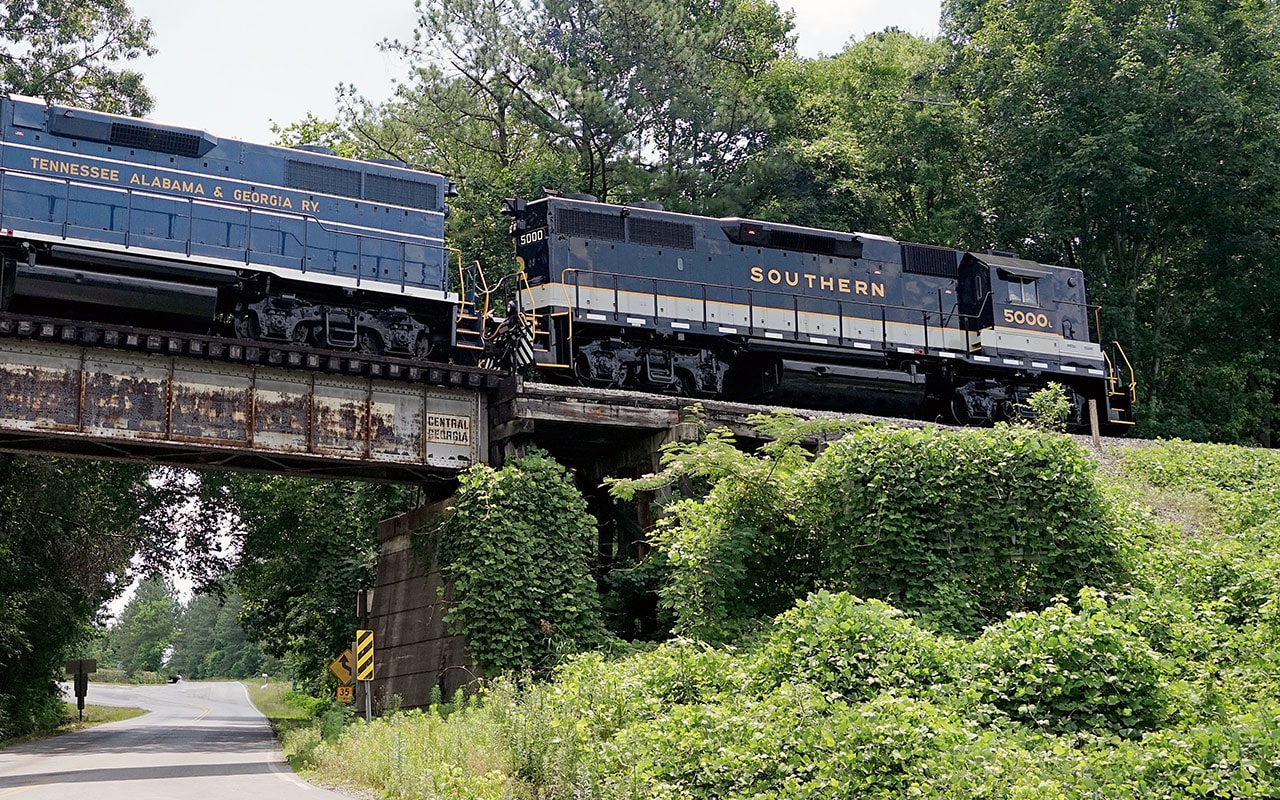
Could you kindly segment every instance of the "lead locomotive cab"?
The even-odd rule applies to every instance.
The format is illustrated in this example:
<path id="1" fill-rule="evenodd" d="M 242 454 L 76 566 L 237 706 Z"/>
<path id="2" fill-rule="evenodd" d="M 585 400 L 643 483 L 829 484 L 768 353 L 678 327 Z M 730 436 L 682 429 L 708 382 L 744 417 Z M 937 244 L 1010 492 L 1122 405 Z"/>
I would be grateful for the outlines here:
<path id="1" fill-rule="evenodd" d="M 518 297 L 533 325 L 534 357 L 543 375 L 592 386 L 850 410 L 918 414 L 976 425 L 1019 416 L 1028 396 L 1052 381 L 1066 386 L 1073 402 L 1075 425 L 1085 425 L 1087 401 L 1097 399 L 1105 423 L 1131 424 L 1132 378 L 1125 382 L 1091 334 L 1081 271 L 999 254 L 984 254 L 903 242 L 874 234 L 839 232 L 735 218 L 720 219 L 550 195 L 533 201 L 509 200 L 504 205 L 525 284 Z"/>

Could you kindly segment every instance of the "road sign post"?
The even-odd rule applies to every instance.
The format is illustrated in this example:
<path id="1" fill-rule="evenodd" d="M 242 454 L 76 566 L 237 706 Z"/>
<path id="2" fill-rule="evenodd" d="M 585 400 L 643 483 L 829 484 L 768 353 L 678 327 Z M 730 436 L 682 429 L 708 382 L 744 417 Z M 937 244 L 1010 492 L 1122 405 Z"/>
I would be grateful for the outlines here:
<path id="1" fill-rule="evenodd" d="M 357 630 L 354 652 L 355 656 L 355 678 L 361 682 L 364 696 L 365 715 L 366 721 L 371 721 L 371 683 L 375 676 L 374 659 L 374 634 L 372 630 Z"/>
<path id="2" fill-rule="evenodd" d="M 88 678 L 89 674 L 96 672 L 96 660 L 88 659 L 75 659 L 67 661 L 65 665 L 66 673 L 73 676 L 74 692 L 77 702 L 79 720 L 83 722 L 83 714 L 87 692 Z"/>

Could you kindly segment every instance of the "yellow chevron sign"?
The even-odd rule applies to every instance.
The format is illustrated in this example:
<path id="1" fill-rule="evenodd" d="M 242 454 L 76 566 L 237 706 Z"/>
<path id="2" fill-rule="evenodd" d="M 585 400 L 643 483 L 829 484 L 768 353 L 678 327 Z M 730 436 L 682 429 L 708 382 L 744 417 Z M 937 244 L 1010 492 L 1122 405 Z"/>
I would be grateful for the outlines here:
<path id="1" fill-rule="evenodd" d="M 374 635 L 372 630 L 356 630 L 356 650 L 355 654 L 356 668 L 356 679 L 362 681 L 369 681 L 374 679 Z"/>

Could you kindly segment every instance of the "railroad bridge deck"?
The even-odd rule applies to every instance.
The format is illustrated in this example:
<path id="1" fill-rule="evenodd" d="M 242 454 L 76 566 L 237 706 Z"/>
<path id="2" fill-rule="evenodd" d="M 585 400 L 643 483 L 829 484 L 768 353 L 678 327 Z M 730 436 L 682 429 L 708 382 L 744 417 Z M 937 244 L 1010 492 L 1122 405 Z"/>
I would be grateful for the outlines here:
<path id="1" fill-rule="evenodd" d="M 654 470 L 662 443 L 697 436 L 697 427 L 685 421 L 693 401 L 688 398 L 525 382 L 476 368 L 444 364 L 419 364 L 358 354 L 324 353 L 213 338 L 0 316 L 0 450 L 133 461 L 183 467 L 269 472 L 317 477 L 421 483 L 448 481 L 461 470 L 480 462 L 497 464 L 529 442 L 538 445 L 592 481 L 607 475 Z M 768 407 L 700 400 L 702 424 L 728 428 L 746 443 L 758 439 L 747 420 Z"/>
<path id="2" fill-rule="evenodd" d="M 448 479 L 487 456 L 487 400 L 501 377 L 492 372 L 450 365 L 416 365 L 359 355 L 329 355 L 254 346 L 207 337 L 161 334 L 8 318 L 0 318 L 0 450 L 133 461 L 176 466 L 418 483 Z"/>

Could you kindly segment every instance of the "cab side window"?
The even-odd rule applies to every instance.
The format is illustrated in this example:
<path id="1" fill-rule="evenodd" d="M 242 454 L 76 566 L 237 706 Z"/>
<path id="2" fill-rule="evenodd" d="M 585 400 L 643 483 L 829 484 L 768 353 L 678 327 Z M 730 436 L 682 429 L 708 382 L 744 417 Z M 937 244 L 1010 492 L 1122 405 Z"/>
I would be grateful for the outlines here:
<path id="1" fill-rule="evenodd" d="M 1038 306 L 1038 296 L 1036 280 L 1011 276 L 1007 279 L 1008 293 L 1008 302 L 1026 305 Z"/>

